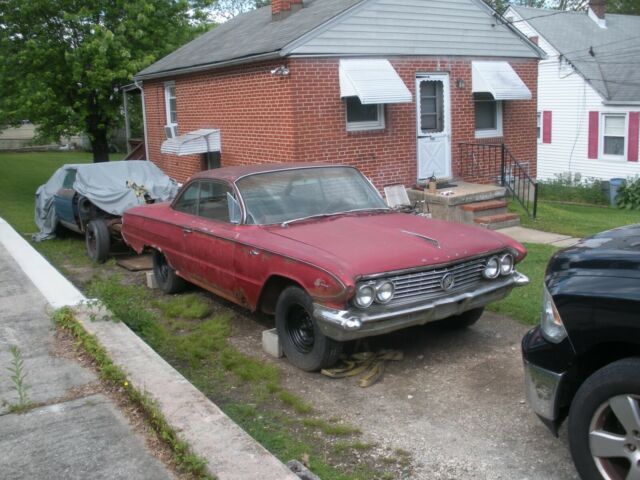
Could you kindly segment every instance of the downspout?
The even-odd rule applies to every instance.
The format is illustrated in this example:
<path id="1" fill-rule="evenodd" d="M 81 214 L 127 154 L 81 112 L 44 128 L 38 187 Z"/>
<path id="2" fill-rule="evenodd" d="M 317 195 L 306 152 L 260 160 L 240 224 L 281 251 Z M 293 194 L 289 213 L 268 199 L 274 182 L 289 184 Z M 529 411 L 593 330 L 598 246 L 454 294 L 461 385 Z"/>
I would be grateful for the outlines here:
<path id="1" fill-rule="evenodd" d="M 145 153 L 146 160 L 150 162 L 149 152 L 148 133 L 147 129 L 146 114 L 146 108 L 144 91 L 142 82 L 134 80 L 134 85 L 139 89 L 141 93 L 141 97 L 143 114 L 143 129 L 144 133 Z"/>

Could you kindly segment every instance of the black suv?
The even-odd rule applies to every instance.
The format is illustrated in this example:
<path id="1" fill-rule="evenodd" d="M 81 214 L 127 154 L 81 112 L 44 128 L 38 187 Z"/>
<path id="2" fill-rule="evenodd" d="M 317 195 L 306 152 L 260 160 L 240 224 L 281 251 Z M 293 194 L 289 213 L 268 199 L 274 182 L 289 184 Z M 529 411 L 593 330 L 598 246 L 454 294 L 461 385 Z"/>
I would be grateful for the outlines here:
<path id="1" fill-rule="evenodd" d="M 564 418 L 569 417 L 568 433 L 571 453 L 577 469 L 583 480 L 640 480 L 640 224 L 607 231 L 583 240 L 574 246 L 556 253 L 549 262 L 545 277 L 544 295 L 540 325 L 527 333 L 522 342 L 527 393 L 531 407 L 555 435 Z"/>

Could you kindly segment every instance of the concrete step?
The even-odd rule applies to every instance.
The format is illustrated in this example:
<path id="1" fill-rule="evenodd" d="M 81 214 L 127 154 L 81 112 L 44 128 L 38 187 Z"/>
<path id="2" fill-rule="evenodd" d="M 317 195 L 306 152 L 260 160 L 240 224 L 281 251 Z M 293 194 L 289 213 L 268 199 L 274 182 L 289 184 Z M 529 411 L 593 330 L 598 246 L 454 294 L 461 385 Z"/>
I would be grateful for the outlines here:
<path id="1" fill-rule="evenodd" d="M 481 212 L 489 210 L 494 210 L 504 208 L 506 208 L 508 204 L 505 200 L 491 200 L 485 201 L 472 203 L 463 205 L 461 207 L 464 211 L 471 212 Z"/>
<path id="2" fill-rule="evenodd" d="M 493 230 L 514 226 L 518 226 L 520 223 L 520 219 L 519 215 L 512 213 L 504 213 L 495 215 L 478 217 L 474 219 L 474 223 L 478 224 L 480 226 Z"/>

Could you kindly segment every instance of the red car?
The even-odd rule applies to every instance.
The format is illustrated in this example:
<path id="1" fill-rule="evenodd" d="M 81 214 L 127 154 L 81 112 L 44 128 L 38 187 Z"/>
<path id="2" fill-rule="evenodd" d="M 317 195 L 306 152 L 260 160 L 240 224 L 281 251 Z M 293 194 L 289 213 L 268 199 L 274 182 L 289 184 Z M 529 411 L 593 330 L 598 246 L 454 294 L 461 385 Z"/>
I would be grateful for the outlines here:
<path id="1" fill-rule="evenodd" d="M 277 331 L 283 350 L 291 363 L 310 372 L 331 365 L 339 359 L 343 342 L 445 319 L 453 327 L 465 327 L 478 321 L 486 304 L 504 298 L 516 286 L 528 284 L 528 279 L 513 268 L 527 253 L 522 245 L 504 235 L 476 227 L 430 219 L 389 209 L 376 189 L 355 167 L 311 164 L 291 164 L 224 168 L 200 173 L 189 179 L 173 202 L 133 208 L 124 213 L 122 236 L 136 252 L 153 251 L 155 278 L 166 293 L 179 292 L 186 280 L 245 307 L 275 315 Z"/>

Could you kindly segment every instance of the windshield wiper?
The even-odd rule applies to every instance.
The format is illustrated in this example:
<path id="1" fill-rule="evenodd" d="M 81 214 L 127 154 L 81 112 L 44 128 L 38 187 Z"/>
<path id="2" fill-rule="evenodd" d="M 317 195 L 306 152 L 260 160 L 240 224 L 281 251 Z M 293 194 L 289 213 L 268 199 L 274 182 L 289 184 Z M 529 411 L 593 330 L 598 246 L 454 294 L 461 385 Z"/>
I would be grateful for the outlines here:
<path id="1" fill-rule="evenodd" d="M 374 207 L 370 208 L 356 209 L 347 211 L 339 212 L 328 213 L 318 214 L 313 215 L 294 219 L 283 222 L 279 225 L 282 227 L 286 227 L 291 224 L 294 223 L 307 220 L 319 218 L 324 218 L 333 216 L 344 215 L 355 213 L 370 211 L 391 211 L 391 209 L 387 207 Z"/>

